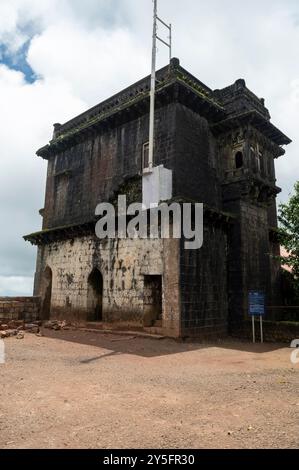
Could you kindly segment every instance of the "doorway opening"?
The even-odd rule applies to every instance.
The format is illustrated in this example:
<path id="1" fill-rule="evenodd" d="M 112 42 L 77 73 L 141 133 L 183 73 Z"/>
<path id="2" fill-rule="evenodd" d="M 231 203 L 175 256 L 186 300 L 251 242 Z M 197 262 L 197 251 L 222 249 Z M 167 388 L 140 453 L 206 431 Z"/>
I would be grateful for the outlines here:
<path id="1" fill-rule="evenodd" d="M 144 326 L 152 326 L 156 325 L 158 326 L 162 326 L 162 275 L 145 275 L 144 278 Z"/>
<path id="2" fill-rule="evenodd" d="M 43 291 L 42 299 L 41 314 L 42 320 L 49 320 L 51 315 L 51 308 L 52 286 L 52 277 L 53 279 L 52 271 L 50 267 L 46 267 L 46 268 L 43 274 L 42 285 L 42 293 Z"/>
<path id="3" fill-rule="evenodd" d="M 235 158 L 235 168 L 237 169 L 239 169 L 243 168 L 244 162 L 243 153 L 240 151 L 236 153 Z"/>
<path id="4" fill-rule="evenodd" d="M 101 322 L 103 319 L 103 277 L 101 273 L 98 269 L 94 269 L 91 273 L 88 279 L 88 316 L 87 320 L 93 322 Z"/>

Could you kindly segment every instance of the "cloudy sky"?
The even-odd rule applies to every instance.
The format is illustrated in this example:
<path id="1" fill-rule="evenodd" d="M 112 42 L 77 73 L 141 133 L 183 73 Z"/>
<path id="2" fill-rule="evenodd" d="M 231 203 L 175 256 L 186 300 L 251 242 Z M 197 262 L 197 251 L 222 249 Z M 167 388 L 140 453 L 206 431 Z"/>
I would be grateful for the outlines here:
<path id="1" fill-rule="evenodd" d="M 0 0 L 0 207 L 1 221 L 0 244 L 0 295 L 31 294 L 35 262 L 35 249 L 21 239 L 23 235 L 40 229 L 41 221 L 38 211 L 43 207 L 46 163 L 35 156 L 35 151 L 50 140 L 53 122 L 63 122 L 149 73 L 150 63 L 152 0 Z M 283 189 L 281 199 L 286 199 L 299 175 L 299 0 L 252 0 L 248 2 L 237 0 L 159 0 L 160 15 L 174 24 L 174 55 L 180 58 L 182 65 L 212 88 L 220 88 L 232 83 L 238 78 L 245 78 L 247 85 L 261 97 L 265 98 L 275 124 L 294 140 L 287 153 L 277 164 L 278 183 Z M 166 65 L 167 55 L 162 46 L 159 50 L 159 66 Z"/>

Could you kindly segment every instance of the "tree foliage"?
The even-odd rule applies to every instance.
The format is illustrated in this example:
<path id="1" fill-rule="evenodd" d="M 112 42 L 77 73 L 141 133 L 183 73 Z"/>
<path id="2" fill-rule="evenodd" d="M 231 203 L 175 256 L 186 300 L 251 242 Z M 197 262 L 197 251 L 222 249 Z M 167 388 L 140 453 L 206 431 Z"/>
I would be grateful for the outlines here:
<path id="1" fill-rule="evenodd" d="M 281 243 L 288 252 L 288 256 L 282 258 L 284 263 L 292 268 L 297 292 L 299 293 L 299 180 L 295 185 L 293 194 L 287 203 L 279 205 L 280 239 Z"/>

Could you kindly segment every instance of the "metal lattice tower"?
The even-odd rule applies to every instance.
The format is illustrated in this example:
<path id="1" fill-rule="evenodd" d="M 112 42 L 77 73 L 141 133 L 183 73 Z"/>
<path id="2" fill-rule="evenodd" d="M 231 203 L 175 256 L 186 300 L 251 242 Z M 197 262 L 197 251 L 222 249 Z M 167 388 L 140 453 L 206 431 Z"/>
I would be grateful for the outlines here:
<path id="1" fill-rule="evenodd" d="M 172 57 L 172 25 L 165 22 L 158 16 L 158 8 L 157 4 L 158 0 L 153 0 L 154 5 L 153 24 L 153 33 L 152 56 L 151 85 L 150 98 L 150 118 L 149 141 L 149 169 L 152 170 L 154 163 L 154 141 L 155 137 L 154 132 L 155 106 L 156 80 L 156 68 L 157 46 L 157 41 L 159 41 L 169 48 L 169 61 Z M 168 43 L 164 40 L 158 36 L 158 22 L 168 29 L 169 33 L 169 41 Z"/>

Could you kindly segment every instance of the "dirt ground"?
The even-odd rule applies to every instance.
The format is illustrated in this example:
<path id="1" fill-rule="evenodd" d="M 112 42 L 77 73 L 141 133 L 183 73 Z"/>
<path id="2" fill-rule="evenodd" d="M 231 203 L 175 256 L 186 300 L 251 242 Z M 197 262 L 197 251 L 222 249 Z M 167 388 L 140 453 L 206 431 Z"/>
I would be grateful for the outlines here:
<path id="1" fill-rule="evenodd" d="M 235 342 L 224 342 L 213 344 L 178 343 L 171 340 L 156 340 L 70 331 L 66 332 L 47 332 L 48 338 L 27 334 L 24 340 L 6 339 L 6 363 L 0 367 L 0 448 L 211 448 L 299 448 L 299 365 L 295 366 L 290 363 L 290 349 L 280 345 L 253 345 Z"/>

